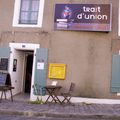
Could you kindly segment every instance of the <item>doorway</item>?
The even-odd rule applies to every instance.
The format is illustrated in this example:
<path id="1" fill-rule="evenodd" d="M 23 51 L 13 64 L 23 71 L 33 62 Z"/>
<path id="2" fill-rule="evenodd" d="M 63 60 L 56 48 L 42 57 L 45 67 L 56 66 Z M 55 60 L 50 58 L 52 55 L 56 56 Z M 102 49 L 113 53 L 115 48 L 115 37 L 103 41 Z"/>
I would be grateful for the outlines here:
<path id="1" fill-rule="evenodd" d="M 15 88 L 13 91 L 13 95 L 15 95 L 23 93 L 28 93 L 29 97 L 30 97 L 33 92 L 33 88 L 31 87 L 34 83 L 35 75 L 35 63 L 36 58 L 35 53 L 36 55 L 36 49 L 39 49 L 39 44 L 35 44 L 29 43 L 31 44 L 25 43 L 11 43 L 9 44 L 10 50 L 10 56 L 9 60 L 10 58 L 9 65 L 9 72 L 11 76 L 12 86 L 16 87 Z M 14 59 L 17 61 L 16 69 L 17 70 L 13 71 L 13 63 Z M 28 78 L 26 73 L 28 72 L 30 75 L 30 81 L 28 84 Z"/>
<path id="2" fill-rule="evenodd" d="M 13 95 L 18 95 L 16 94 L 28 92 L 30 96 L 30 100 L 34 100 L 38 97 L 34 94 L 34 88 L 32 86 L 37 83 L 43 86 L 45 86 L 46 82 L 47 68 L 47 62 L 48 50 L 44 48 L 40 48 L 40 46 L 39 44 L 25 43 L 9 43 L 10 50 L 9 54 L 10 54 L 9 60 L 10 58 L 9 64 L 9 68 L 8 72 L 9 72 L 11 76 L 12 86 L 16 87 L 15 88 L 13 91 Z M 31 74 L 30 79 L 31 80 L 29 84 L 27 80 L 28 78 L 26 74 L 28 71 Z M 15 71 L 13 71 L 13 64 L 14 58 L 17 62 Z M 44 67 L 40 67 L 41 63 L 43 66 Z M 26 56 L 27 52 L 28 54 L 26 58 Z M 26 77 L 26 81 L 25 79 Z"/>
<path id="3" fill-rule="evenodd" d="M 25 67 L 26 65 L 25 70 L 25 75 L 24 88 L 24 93 L 30 93 L 31 91 L 31 87 L 32 75 L 33 61 L 33 53 L 31 52 L 32 53 L 28 52 L 30 53 L 26 53 L 26 58 Z"/>

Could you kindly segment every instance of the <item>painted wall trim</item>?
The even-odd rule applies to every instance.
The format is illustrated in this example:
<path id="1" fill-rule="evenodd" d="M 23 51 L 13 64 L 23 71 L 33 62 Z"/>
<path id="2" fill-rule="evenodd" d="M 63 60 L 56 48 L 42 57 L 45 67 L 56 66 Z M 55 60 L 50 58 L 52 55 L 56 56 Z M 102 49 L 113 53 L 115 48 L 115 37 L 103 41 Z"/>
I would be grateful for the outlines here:
<path id="1" fill-rule="evenodd" d="M 40 0 L 39 5 L 39 10 L 38 19 L 38 23 L 36 25 L 24 24 L 19 24 L 18 22 L 19 18 L 20 8 L 21 0 L 15 0 L 14 7 L 13 21 L 13 27 L 42 27 L 43 18 L 44 6 L 44 1 L 46 0 Z"/>

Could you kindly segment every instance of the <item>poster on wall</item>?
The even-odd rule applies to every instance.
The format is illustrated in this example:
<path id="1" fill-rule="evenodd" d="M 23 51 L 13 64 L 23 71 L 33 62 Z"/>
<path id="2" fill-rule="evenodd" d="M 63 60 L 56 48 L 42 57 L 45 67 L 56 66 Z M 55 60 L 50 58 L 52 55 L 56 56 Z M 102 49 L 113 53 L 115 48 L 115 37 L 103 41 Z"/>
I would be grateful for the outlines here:
<path id="1" fill-rule="evenodd" d="M 111 31 L 111 27 L 112 11 L 112 5 L 110 4 L 55 4 L 54 24 L 54 28 L 58 30 L 73 30 L 90 31 L 100 31 L 107 32 Z"/>
<path id="2" fill-rule="evenodd" d="M 17 68 L 17 59 L 14 59 L 13 62 L 13 72 L 16 72 Z"/>
<path id="3" fill-rule="evenodd" d="M 8 58 L 0 58 L 0 70 L 4 70 L 7 71 L 8 69 Z"/>
<path id="4" fill-rule="evenodd" d="M 44 70 L 44 62 L 37 62 L 37 69 L 42 70 Z"/>

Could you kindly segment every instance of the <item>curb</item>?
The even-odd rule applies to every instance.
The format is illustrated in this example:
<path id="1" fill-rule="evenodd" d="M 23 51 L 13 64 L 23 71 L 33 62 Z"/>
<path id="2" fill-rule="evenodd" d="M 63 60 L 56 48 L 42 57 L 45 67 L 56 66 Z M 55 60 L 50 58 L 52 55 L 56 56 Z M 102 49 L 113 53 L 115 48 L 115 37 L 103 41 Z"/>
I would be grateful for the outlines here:
<path id="1" fill-rule="evenodd" d="M 25 111 L 13 110 L 15 111 L 11 110 L 13 111 L 10 110 L 0 109 L 0 114 L 2 114 L 7 115 L 5 114 L 10 115 L 21 115 L 31 117 L 45 117 L 60 118 L 84 118 L 82 119 L 86 118 L 87 120 L 87 118 L 91 119 L 89 118 L 94 119 L 92 118 L 99 119 L 97 118 L 101 119 L 99 118 L 104 119 L 116 119 L 120 120 L 120 115 L 115 115 L 101 114 L 81 114 L 77 113 L 79 114 L 75 113 L 66 113 L 68 114 L 62 113 L 52 113 L 48 111 L 44 112 L 37 112 L 29 111 Z"/>

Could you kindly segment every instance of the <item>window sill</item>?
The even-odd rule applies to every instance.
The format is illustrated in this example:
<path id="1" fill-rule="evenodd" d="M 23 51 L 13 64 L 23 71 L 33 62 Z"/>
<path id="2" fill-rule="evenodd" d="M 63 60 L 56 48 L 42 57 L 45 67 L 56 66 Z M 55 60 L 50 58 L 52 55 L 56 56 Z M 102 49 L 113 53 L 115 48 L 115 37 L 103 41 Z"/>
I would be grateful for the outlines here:
<path id="1" fill-rule="evenodd" d="M 17 25 L 13 25 L 13 27 L 31 27 L 34 28 L 32 27 L 40 28 L 43 26 L 39 25 L 34 25 L 22 24 L 15 24 Z"/>

